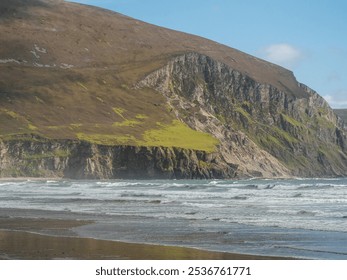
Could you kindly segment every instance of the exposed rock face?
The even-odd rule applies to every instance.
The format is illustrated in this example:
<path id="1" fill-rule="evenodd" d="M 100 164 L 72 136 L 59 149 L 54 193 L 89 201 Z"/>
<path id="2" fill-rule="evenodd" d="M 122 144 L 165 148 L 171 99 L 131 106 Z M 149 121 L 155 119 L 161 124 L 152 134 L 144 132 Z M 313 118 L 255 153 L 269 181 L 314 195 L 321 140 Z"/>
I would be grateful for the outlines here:
<path id="1" fill-rule="evenodd" d="M 219 139 L 221 143 L 219 150 L 226 162 L 236 164 L 240 167 L 238 172 L 244 176 L 263 176 L 267 177 L 278 176 L 334 176 L 347 174 L 347 166 L 346 133 L 341 122 L 336 116 L 325 100 L 312 90 L 303 84 L 297 84 L 304 93 L 297 94 L 289 89 L 285 92 L 267 84 L 261 84 L 228 66 L 209 57 L 198 53 L 188 53 L 179 56 L 170 61 L 166 66 L 150 74 L 137 84 L 137 88 L 148 87 L 153 88 L 165 95 L 178 117 L 195 129 L 210 133 Z"/>
<path id="2" fill-rule="evenodd" d="M 62 177 L 76 179 L 111 179 L 115 178 L 146 179 L 152 178 L 173 179 L 202 179 L 234 177 L 236 166 L 225 164 L 220 158 L 218 154 L 208 154 L 204 152 L 174 148 L 118 146 L 106 146 L 76 141 L 55 141 L 37 138 L 22 140 L 16 140 L 0 142 L 0 176 L 5 177 L 29 176 L 34 177 Z"/>
<path id="3" fill-rule="evenodd" d="M 109 11 L 59 0 L 3 0 L 0 4 L 0 32 L 2 41 L 0 47 L 0 176 L 53 176 L 84 179 L 89 178 L 207 178 L 315 176 L 347 176 L 347 126 L 335 114 L 323 98 L 306 86 L 297 82 L 292 72 L 283 68 L 224 45 L 199 37 L 155 26 Z"/>
<path id="4" fill-rule="evenodd" d="M 211 134 L 220 141 L 218 152 L 210 154 L 200 151 L 177 148 L 122 146 L 108 146 L 73 140 L 50 140 L 35 136 L 31 139 L 0 141 L 0 176 L 62 177 L 79 179 L 116 178 L 207 178 L 263 177 L 314 176 L 342 176 L 347 174 L 347 143 L 346 132 L 341 121 L 322 97 L 304 85 L 298 84 L 299 88 L 306 93 L 298 95 L 292 91 L 285 92 L 267 84 L 262 84 L 222 63 L 204 55 L 190 52 L 173 58 L 163 67 L 148 75 L 135 85 L 135 92 L 140 92 L 145 88 L 152 88 L 164 95 L 177 118 L 188 125 L 193 129 Z"/>
<path id="5" fill-rule="evenodd" d="M 339 120 L 340 126 L 344 127 L 345 130 L 347 130 L 347 109 L 335 109 L 334 112 L 339 118 Z"/>

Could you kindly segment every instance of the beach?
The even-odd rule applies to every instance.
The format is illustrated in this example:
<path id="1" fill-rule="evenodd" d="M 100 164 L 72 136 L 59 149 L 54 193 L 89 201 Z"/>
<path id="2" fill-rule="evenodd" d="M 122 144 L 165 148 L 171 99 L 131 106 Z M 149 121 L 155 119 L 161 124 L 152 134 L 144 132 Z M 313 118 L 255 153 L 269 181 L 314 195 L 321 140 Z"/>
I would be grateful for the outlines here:
<path id="1" fill-rule="evenodd" d="M 347 178 L 327 179 L 316 179 L 288 179 L 274 180 L 258 179 L 233 181 L 229 180 L 65 180 L 52 179 L 36 180 L 29 179 L 0 181 L 0 254 L 2 259 L 216 259 L 317 259 L 336 260 L 347 259 L 346 197 L 347 193 Z"/>
<path id="2" fill-rule="evenodd" d="M 0 259 L 5 260 L 45 260 L 62 259 L 71 260 L 75 259 L 80 260 L 101 260 L 105 259 L 128 260 L 233 260 L 284 259 L 281 258 L 209 251 L 183 247 L 130 243 L 79 237 L 71 229 L 94 222 L 91 221 L 34 218 L 15 218 L 5 217 L 0 215 Z"/>

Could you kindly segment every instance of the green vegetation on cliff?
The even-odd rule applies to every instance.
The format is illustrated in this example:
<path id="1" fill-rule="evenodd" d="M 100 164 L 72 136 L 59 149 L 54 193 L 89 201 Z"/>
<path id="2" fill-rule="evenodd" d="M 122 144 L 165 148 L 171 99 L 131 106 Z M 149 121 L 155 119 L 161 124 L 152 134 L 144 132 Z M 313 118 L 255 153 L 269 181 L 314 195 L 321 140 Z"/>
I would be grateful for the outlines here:
<path id="1" fill-rule="evenodd" d="M 177 172 L 180 164 L 176 159 L 184 154 L 186 170 L 179 170 L 187 177 L 197 173 L 201 177 L 235 175 L 231 170 L 238 169 L 238 176 L 322 176 L 347 175 L 347 145 L 346 130 L 323 99 L 313 91 L 297 82 L 292 72 L 229 47 L 198 37 L 150 25 L 112 12 L 67 2 L 42 0 L 32 1 L 6 1 L 0 31 L 2 42 L 0 46 L 0 141 L 3 166 L 12 160 L 13 165 L 8 167 L 8 173 L 19 174 L 40 174 L 40 168 L 58 168 L 64 159 L 74 164 L 72 169 L 83 165 L 78 156 L 88 149 L 90 157 L 83 158 L 85 172 L 89 172 L 96 162 L 100 163 L 96 172 L 108 176 L 126 169 L 131 175 L 131 168 L 147 168 L 146 156 L 141 163 L 142 167 L 132 165 L 137 159 L 126 162 L 127 149 L 135 149 L 135 156 L 148 155 L 153 159 L 150 168 L 165 172 L 170 169 L 170 176 Z M 125 152 L 112 170 L 105 171 L 105 166 L 115 159 L 111 156 L 120 145 Z M 73 154 L 64 145 L 57 149 L 54 144 L 65 140 L 78 146 Z M 12 157 L 19 157 L 20 172 L 15 168 L 16 159 L 5 160 L 9 146 L 13 148 Z M 22 150 L 17 152 L 16 147 L 21 145 Z M 52 145 L 51 149 L 45 149 L 45 145 Z M 103 148 L 111 154 L 103 154 Z"/>
<path id="2" fill-rule="evenodd" d="M 210 135 L 206 133 L 200 132 L 193 130 L 186 125 L 181 122 L 177 121 L 173 121 L 173 123 L 169 125 L 163 125 L 159 123 L 159 129 L 155 129 L 151 130 L 145 132 L 143 138 L 145 139 L 139 144 L 146 146 L 152 146 L 175 147 L 179 147 L 187 149 L 191 149 L 200 150 L 208 152 L 216 152 L 216 145 L 220 142 Z"/>
<path id="3" fill-rule="evenodd" d="M 211 135 L 193 130 L 186 125 L 179 121 L 175 120 L 170 124 L 165 124 L 157 123 L 157 128 L 146 130 L 141 137 L 137 138 L 129 134 L 97 134 L 77 133 L 77 138 L 86 141 L 93 143 L 112 146 L 113 145 L 129 145 L 155 147 L 173 147 L 211 152 L 216 151 L 216 147 L 219 142 L 213 137 Z"/>

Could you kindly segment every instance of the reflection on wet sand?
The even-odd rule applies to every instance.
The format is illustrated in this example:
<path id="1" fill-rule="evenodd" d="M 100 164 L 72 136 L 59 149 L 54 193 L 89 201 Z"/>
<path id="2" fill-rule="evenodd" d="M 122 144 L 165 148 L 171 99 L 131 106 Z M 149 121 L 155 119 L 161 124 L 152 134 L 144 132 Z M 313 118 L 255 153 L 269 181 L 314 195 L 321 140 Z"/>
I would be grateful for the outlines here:
<path id="1" fill-rule="evenodd" d="M 259 259 L 282 259 L 280 258 L 248 255 L 208 251 L 183 247 L 141 244 L 120 242 L 78 237 L 72 228 L 74 228 L 93 223 L 91 220 L 70 219 L 34 218 L 12 217 L 7 215 L 15 213 L 7 213 L 3 212 L 0 216 L 0 259 L 14 259 L 27 260 L 32 259 L 36 260 L 63 259 L 93 260 L 106 259 L 154 260 L 184 260 L 193 259 L 198 260 L 209 259 L 213 260 L 234 259 L 242 260 L 246 259 L 250 260 Z"/>
<path id="2" fill-rule="evenodd" d="M 212 252 L 180 247 L 126 243 L 120 242 L 99 240 L 87 238 L 49 236 L 38 234 L 19 231 L 0 231 L 0 258 L 3 259 L 99 259 L 141 259 L 152 260 L 177 259 L 181 260 L 190 259 L 263 259 L 261 257 L 218 252 Z"/>

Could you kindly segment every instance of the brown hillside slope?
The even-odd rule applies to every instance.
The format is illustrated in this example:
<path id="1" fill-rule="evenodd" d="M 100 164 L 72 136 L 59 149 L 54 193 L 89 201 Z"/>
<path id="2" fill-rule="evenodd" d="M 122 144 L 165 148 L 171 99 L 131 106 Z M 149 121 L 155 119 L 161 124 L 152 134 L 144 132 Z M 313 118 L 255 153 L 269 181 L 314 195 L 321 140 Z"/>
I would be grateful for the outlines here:
<path id="1" fill-rule="evenodd" d="M 237 168 L 238 176 L 287 176 L 340 175 L 347 174 L 345 133 L 328 104 L 313 91 L 297 82 L 292 72 L 239 51 L 206 39 L 152 25 L 107 10 L 56 0 L 5 0 L 0 3 L 0 135 L 5 142 L 37 135 L 40 139 L 84 141 L 98 145 L 179 148 L 213 154 L 216 160 L 196 160 L 197 168 L 208 169 L 214 164 L 223 163 L 231 168 Z M 39 157 L 37 149 L 28 151 L 29 155 L 21 158 L 23 166 L 30 159 L 36 167 L 43 158 L 68 156 L 73 152 L 59 146 L 58 152 L 49 150 Z M 4 155 L 13 155 L 6 161 L 15 164 L 14 150 L 4 148 Z M 91 156 L 85 161 L 96 162 L 101 157 Z M 177 151 L 165 152 L 177 156 Z M 117 176 L 110 171 L 108 177 Z"/>
<path id="2" fill-rule="evenodd" d="M 60 67 L 64 65 L 72 65 L 76 67 L 113 67 L 117 65 L 122 70 L 128 70 L 146 64 L 146 69 L 141 69 L 134 74 L 140 75 L 145 71 L 153 70 L 158 65 L 147 65 L 149 61 L 157 60 L 161 61 L 176 54 L 192 51 L 198 52 L 214 58 L 251 77 L 261 83 L 271 84 L 281 89 L 288 89 L 294 94 L 305 94 L 298 86 L 293 74 L 287 70 L 231 48 L 206 39 L 148 24 L 110 11 L 57 0 L 46 1 L 2 0 L 2 18 L 1 31 L 2 37 L 1 56 L 10 58 L 15 57 L 22 61 L 28 61 L 23 65 L 56 65 Z M 35 56 L 35 45 L 45 49 L 48 53 L 38 53 L 39 57 Z M 133 82 L 140 76 L 134 75 Z M 3 9 L 7 6 L 12 8 Z"/>

